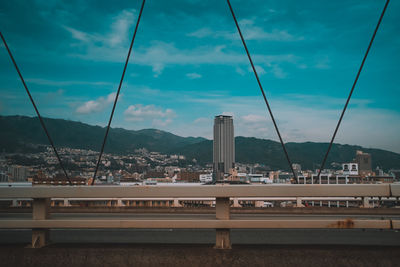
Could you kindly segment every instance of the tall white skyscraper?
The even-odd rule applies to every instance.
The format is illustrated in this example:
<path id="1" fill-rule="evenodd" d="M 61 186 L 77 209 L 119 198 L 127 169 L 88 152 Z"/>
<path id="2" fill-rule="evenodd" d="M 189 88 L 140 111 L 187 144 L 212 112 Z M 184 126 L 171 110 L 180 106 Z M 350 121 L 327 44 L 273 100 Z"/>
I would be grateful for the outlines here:
<path id="1" fill-rule="evenodd" d="M 219 115 L 215 116 L 214 123 L 214 128 L 213 151 L 213 170 L 214 176 L 216 180 L 222 180 L 225 173 L 229 173 L 230 169 L 235 167 L 235 149 L 234 132 L 233 121 L 232 116 Z"/>

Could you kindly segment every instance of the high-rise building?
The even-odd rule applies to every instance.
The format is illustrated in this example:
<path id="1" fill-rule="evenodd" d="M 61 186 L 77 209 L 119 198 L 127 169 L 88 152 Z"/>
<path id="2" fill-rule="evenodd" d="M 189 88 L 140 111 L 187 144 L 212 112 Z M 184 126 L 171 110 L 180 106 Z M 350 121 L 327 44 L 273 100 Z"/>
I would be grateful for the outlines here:
<path id="1" fill-rule="evenodd" d="M 234 132 L 233 121 L 232 116 L 220 115 L 216 116 L 215 115 L 214 124 L 213 155 L 213 172 L 215 180 L 223 180 L 224 174 L 228 174 L 231 169 L 235 167 L 235 149 Z"/>
<path id="2" fill-rule="evenodd" d="M 362 176 L 368 176 L 372 175 L 372 171 L 371 154 L 362 152 L 363 151 L 357 151 L 356 154 L 355 162 L 358 164 L 359 174 Z"/>

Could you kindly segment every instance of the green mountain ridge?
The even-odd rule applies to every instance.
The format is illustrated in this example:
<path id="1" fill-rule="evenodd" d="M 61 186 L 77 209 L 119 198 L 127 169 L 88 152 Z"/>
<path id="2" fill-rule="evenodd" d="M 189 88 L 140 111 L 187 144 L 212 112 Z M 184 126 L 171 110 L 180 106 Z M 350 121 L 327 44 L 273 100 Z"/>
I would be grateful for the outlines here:
<path id="1" fill-rule="evenodd" d="M 185 155 L 188 160 L 196 159 L 199 164 L 212 163 L 212 141 L 201 137 L 183 137 L 164 131 L 156 129 L 128 130 L 121 128 L 111 128 L 105 149 L 106 153 L 125 154 L 132 153 L 135 149 L 142 148 L 163 153 Z M 11 152 L 31 152 L 36 150 L 35 145 L 48 145 L 48 140 L 39 122 L 38 118 L 22 116 L 0 116 L 0 151 Z M 44 118 L 45 123 L 52 138 L 57 147 L 65 147 L 87 149 L 99 151 L 103 140 L 106 128 L 98 126 L 92 126 L 84 123 L 60 119 L 54 119 Z M 236 154 L 236 162 L 245 163 L 259 163 L 268 166 L 272 169 L 288 170 L 289 168 L 280 143 L 270 140 L 239 136 L 235 138 Z M 333 162 L 340 163 L 353 161 L 357 150 L 361 150 L 371 154 L 373 167 L 379 166 L 385 170 L 400 168 L 400 154 L 384 150 L 351 145 L 333 144 L 326 166 L 330 167 Z M 288 142 L 286 146 L 292 162 L 301 164 L 304 169 L 313 169 L 318 168 L 327 149 L 329 144 L 325 143 L 308 142 L 300 143 Z"/>

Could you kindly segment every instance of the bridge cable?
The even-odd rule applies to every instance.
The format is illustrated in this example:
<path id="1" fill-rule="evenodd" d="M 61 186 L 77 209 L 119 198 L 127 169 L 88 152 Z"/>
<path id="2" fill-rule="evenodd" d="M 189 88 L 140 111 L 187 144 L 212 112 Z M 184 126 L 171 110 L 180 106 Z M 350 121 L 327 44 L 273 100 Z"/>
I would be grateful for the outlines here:
<path id="1" fill-rule="evenodd" d="M 128 63 L 132 49 L 141 17 L 145 2 L 145 0 L 143 0 L 142 3 L 140 11 L 138 17 L 134 32 L 131 42 L 129 50 L 123 70 L 119 85 L 115 99 L 110 117 L 106 131 L 102 145 L 100 153 L 96 167 L 91 184 L 92 185 L 93 185 L 96 177 L 97 172 L 99 167 L 106 142 L 108 135 L 110 127 L 114 113 L 118 99 L 125 74 Z"/>
<path id="2" fill-rule="evenodd" d="M 320 177 L 321 172 L 323 169 L 332 146 L 338 130 L 344 115 L 347 108 L 355 87 L 359 78 L 361 72 L 363 68 L 365 62 L 378 30 L 390 0 L 387 0 L 381 14 L 368 46 L 356 76 L 344 107 L 338 122 L 331 140 L 327 151 L 325 155 L 317 176 L 317 179 L 321 178 Z"/>
<path id="3" fill-rule="evenodd" d="M 15 60 L 2 33 L 0 31 L 0 35 L 3 42 L 14 65 L 19 76 L 27 93 L 34 108 L 38 117 L 42 127 L 52 147 L 55 154 L 64 173 L 70 185 L 72 185 L 72 183 L 69 177 L 58 153 L 48 131 L 42 118 L 40 114 L 32 96 L 19 69 Z"/>
<path id="4" fill-rule="evenodd" d="M 271 118 L 278 136 L 288 163 L 293 174 L 295 182 L 297 183 L 297 176 L 294 170 L 290 159 L 284 143 L 279 130 L 271 109 L 265 93 L 259 78 L 258 74 L 254 65 L 248 49 L 246 43 L 244 39 L 238 23 L 235 15 L 229 0 L 227 0 L 227 1 L 239 34 L 242 42 L 245 49 L 252 68 L 260 89 L 266 105 Z"/>

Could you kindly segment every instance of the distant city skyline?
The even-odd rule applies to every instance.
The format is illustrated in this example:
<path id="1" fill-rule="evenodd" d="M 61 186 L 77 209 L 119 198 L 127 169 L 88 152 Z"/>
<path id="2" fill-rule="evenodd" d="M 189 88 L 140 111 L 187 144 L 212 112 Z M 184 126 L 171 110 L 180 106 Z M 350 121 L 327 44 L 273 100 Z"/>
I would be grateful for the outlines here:
<path id="1" fill-rule="evenodd" d="M 184 136 L 200 136 L 211 139 L 214 114 L 233 115 L 235 122 L 236 136 L 249 136 L 278 140 L 262 99 L 225 1 L 196 1 L 180 2 L 147 1 L 145 7 L 112 126 L 130 129 L 156 128 Z M 286 1 L 231 1 L 256 65 L 285 142 L 329 142 L 359 65 L 383 6 L 384 1 L 366 1 L 308 2 Z M 2 1 L 0 5 L 0 22 L 4 34 L 43 116 L 75 120 L 102 126 L 106 126 L 141 1 L 119 1 L 111 3 L 80 3 L 73 1 L 23 1 L 15 3 Z M 400 2 L 393 1 L 389 6 L 335 142 L 385 149 L 400 153 L 400 109 L 398 105 L 400 77 L 398 73 L 400 57 Z M 0 44 L 0 115 L 34 115 L 34 111 L 3 45 Z"/>

